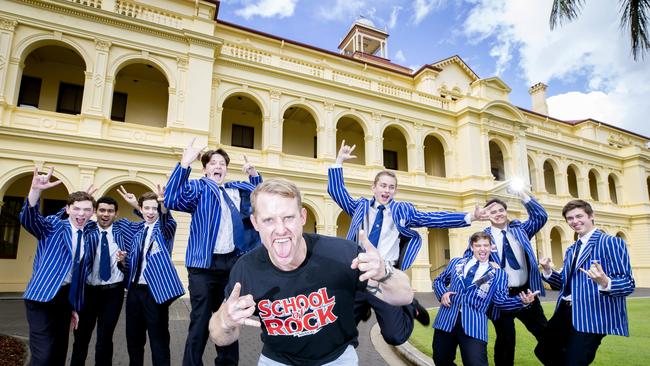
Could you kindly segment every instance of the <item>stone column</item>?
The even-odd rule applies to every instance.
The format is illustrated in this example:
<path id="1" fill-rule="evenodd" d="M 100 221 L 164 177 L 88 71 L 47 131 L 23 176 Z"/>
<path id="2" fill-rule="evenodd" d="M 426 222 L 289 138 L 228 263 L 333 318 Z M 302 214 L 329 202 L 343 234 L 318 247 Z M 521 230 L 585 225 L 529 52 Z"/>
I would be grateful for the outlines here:
<path id="1" fill-rule="evenodd" d="M 10 62 L 9 58 L 11 54 L 11 47 L 13 42 L 15 27 L 17 26 L 18 22 L 12 19 L 0 18 L 0 106 L 4 105 L 4 103 L 11 104 L 15 101 L 6 99 L 6 91 L 9 85 L 18 85 L 13 83 L 7 79 Z"/>

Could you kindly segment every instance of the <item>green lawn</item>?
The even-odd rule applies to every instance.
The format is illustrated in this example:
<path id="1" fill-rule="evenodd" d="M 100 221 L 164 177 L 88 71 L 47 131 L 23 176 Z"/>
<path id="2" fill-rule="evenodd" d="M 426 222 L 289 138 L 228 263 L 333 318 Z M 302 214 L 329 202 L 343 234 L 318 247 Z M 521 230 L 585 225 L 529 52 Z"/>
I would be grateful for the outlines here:
<path id="1" fill-rule="evenodd" d="M 610 336 L 605 337 L 598 351 L 593 365 L 605 365 L 609 366 L 626 365 L 648 365 L 650 361 L 650 299 L 638 298 L 629 298 L 627 302 L 630 327 L 630 337 Z M 536 340 L 519 321 L 515 320 L 517 332 L 517 343 L 515 361 L 515 365 L 537 365 L 541 364 L 534 355 L 533 350 L 536 344 Z M 421 351 L 431 357 L 432 353 L 432 347 L 433 327 L 425 327 L 416 322 L 414 330 L 409 342 Z M 488 348 L 488 357 L 491 365 L 493 365 L 493 351 L 495 335 L 492 323 L 488 321 L 489 325 Z M 552 315 L 555 303 L 546 302 L 542 304 L 547 318 Z M 436 315 L 438 309 L 430 310 L 432 322 Z M 460 352 L 457 352 L 456 362 L 462 365 Z"/>

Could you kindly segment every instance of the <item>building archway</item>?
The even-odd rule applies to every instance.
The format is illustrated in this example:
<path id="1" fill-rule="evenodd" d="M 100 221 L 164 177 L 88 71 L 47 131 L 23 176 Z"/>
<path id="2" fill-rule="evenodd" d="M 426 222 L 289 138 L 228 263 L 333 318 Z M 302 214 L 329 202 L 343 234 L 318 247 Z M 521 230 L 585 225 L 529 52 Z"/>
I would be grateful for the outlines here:
<path id="1" fill-rule="evenodd" d="M 351 220 L 350 216 L 346 213 L 342 211 L 341 211 L 337 218 L 336 223 L 337 227 L 336 236 L 342 238 L 346 238 L 350 227 L 351 221 Z"/>
<path id="2" fill-rule="evenodd" d="M 579 193 L 577 179 L 577 174 L 578 170 L 576 166 L 572 164 L 567 167 L 567 179 L 568 189 L 569 193 L 572 197 L 577 198 L 579 197 Z"/>
<path id="3" fill-rule="evenodd" d="M 557 194 L 556 182 L 555 180 L 556 172 L 554 164 L 550 159 L 545 160 L 543 165 L 544 177 L 544 183 L 546 191 L 551 194 Z"/>
<path id="4" fill-rule="evenodd" d="M 596 169 L 593 169 L 589 171 L 588 175 L 588 179 L 589 187 L 591 198 L 595 201 L 599 201 L 599 193 L 598 191 L 599 179 L 598 173 L 594 170 Z"/>
<path id="5" fill-rule="evenodd" d="M 301 156 L 312 158 L 317 158 L 317 123 L 312 113 L 307 109 L 298 105 L 292 105 L 286 109 L 283 115 L 282 132 L 282 153 Z"/>
<path id="6" fill-rule="evenodd" d="M 404 134 L 400 129 L 395 126 L 388 126 L 383 133 L 383 166 L 387 169 L 393 170 L 408 171 L 407 142 Z"/>
<path id="7" fill-rule="evenodd" d="M 618 187 L 617 189 L 618 183 L 618 177 L 611 173 L 608 177 L 608 187 L 609 191 L 610 199 L 614 204 L 618 204 L 619 202 Z"/>
<path id="8" fill-rule="evenodd" d="M 500 181 L 506 181 L 506 176 L 504 154 L 501 148 L 498 143 L 493 140 L 490 140 L 489 143 L 490 171 L 495 180 Z"/>
<path id="9" fill-rule="evenodd" d="M 134 208 L 129 205 L 116 190 L 122 185 L 126 191 L 134 194 L 137 199 L 143 194 L 147 192 L 151 192 L 150 188 L 141 183 L 126 180 L 116 184 L 109 188 L 104 195 L 114 198 L 118 203 L 118 218 L 125 218 L 131 221 L 138 222 L 143 220 L 134 213 Z"/>
<path id="10" fill-rule="evenodd" d="M 262 124 L 263 120 L 262 111 L 260 107 L 252 97 L 244 93 L 236 93 L 231 95 L 224 101 L 221 124 L 221 144 L 251 149 L 261 150 L 262 146 Z"/>
<path id="11" fill-rule="evenodd" d="M 445 154 L 444 146 L 438 138 L 434 135 L 430 134 L 424 139 L 424 161 L 426 174 L 439 177 L 446 177 Z"/>
<path id="12" fill-rule="evenodd" d="M 428 229 L 428 249 L 430 268 L 430 275 L 432 279 L 438 276 L 446 267 L 450 260 L 450 254 L 449 231 L 448 229 Z"/>
<path id="13" fill-rule="evenodd" d="M 111 120 L 162 128 L 167 127 L 169 96 L 169 81 L 164 74 L 154 63 L 150 63 L 145 60 L 129 60 L 126 64 L 121 66 L 116 73 L 111 104 Z"/>
<path id="14" fill-rule="evenodd" d="M 336 148 L 337 154 L 343 140 L 345 140 L 345 143 L 350 146 L 356 145 L 353 154 L 357 157 L 348 161 L 345 163 L 366 164 L 365 143 L 365 134 L 361 123 L 355 117 L 348 115 L 342 117 L 337 121 L 336 128 Z"/>
<path id="15" fill-rule="evenodd" d="M 557 227 L 552 228 L 550 233 L 551 251 L 551 259 L 553 263 L 557 266 L 561 266 L 563 262 L 564 258 L 564 252 L 562 248 L 562 235 L 561 230 Z"/>
<path id="16" fill-rule="evenodd" d="M 56 42 L 33 49 L 25 58 L 18 95 L 17 106 L 25 108 L 34 108 L 47 111 L 76 115 L 82 113 L 86 65 L 81 55 L 75 50 L 60 42 Z"/>

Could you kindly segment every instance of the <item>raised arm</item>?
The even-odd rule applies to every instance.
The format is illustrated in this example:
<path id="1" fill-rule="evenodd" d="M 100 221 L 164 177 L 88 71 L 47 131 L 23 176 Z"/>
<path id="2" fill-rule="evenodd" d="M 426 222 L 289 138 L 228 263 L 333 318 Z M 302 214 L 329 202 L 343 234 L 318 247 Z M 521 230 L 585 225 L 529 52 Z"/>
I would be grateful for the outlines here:
<path id="1" fill-rule="evenodd" d="M 34 167 L 33 177 L 29 193 L 26 201 L 20 214 L 19 219 L 24 228 L 38 239 L 40 239 L 48 235 L 51 229 L 51 224 L 46 218 L 41 215 L 38 208 L 38 204 L 40 197 L 42 191 L 58 185 L 62 182 L 58 180 L 50 183 L 54 168 L 50 169 L 49 173 L 43 175 L 39 174 L 37 167 Z M 59 219 L 59 217 L 55 217 L 55 219 Z"/>
<path id="2" fill-rule="evenodd" d="M 359 269 L 362 273 L 358 280 L 363 281 L 368 281 L 367 290 L 372 294 L 388 304 L 399 306 L 410 304 L 413 300 L 413 292 L 410 286 L 408 275 L 398 269 L 386 268 L 386 264 L 376 247 L 368 240 L 363 229 L 360 233 L 360 240 L 365 250 L 356 257 L 351 264 L 351 268 L 355 269 Z"/>
<path id="3" fill-rule="evenodd" d="M 157 192 L 158 198 L 160 214 L 160 225 L 162 233 L 166 240 L 169 252 L 171 253 L 172 249 L 173 241 L 175 235 L 177 224 L 175 220 L 172 215 L 171 211 L 166 208 L 164 203 L 166 190 L 164 186 L 157 185 Z"/>
<path id="4" fill-rule="evenodd" d="M 519 195 L 523 202 L 528 214 L 528 219 L 521 224 L 522 229 L 525 231 L 529 239 L 532 239 L 537 232 L 544 226 L 548 219 L 548 214 L 538 201 L 534 198 L 530 192 L 526 190 L 522 190 Z"/>
<path id="5" fill-rule="evenodd" d="M 244 164 L 242 168 L 242 171 L 249 176 L 249 182 L 254 186 L 256 186 L 262 182 L 262 178 L 252 163 L 250 163 L 246 155 L 244 153 L 243 158 L 245 163 Z"/>
<path id="6" fill-rule="evenodd" d="M 202 150 L 206 147 L 198 148 L 193 147 L 195 139 L 192 139 L 184 151 L 181 161 L 174 169 L 167 184 L 167 194 L 165 200 L 165 206 L 170 209 L 184 212 L 193 213 L 197 206 L 200 193 L 198 185 L 196 181 L 188 181 L 191 171 L 190 164 L 200 158 Z"/>

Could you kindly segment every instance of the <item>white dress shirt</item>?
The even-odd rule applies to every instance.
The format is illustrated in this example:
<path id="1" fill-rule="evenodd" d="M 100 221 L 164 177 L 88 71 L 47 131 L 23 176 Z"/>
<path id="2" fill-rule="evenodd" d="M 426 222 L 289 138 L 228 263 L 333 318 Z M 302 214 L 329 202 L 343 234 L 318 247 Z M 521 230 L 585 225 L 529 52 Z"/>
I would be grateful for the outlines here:
<path id="1" fill-rule="evenodd" d="M 399 258 L 399 232 L 393 220 L 389 204 L 386 204 L 383 213 L 383 217 L 382 226 L 377 247 L 381 256 L 386 261 L 390 261 L 394 266 Z M 373 204 L 370 207 L 363 223 L 362 227 L 366 233 L 366 236 L 369 237 L 374 223 L 377 216 L 379 203 L 375 200 Z"/>
<path id="2" fill-rule="evenodd" d="M 147 255 L 150 247 L 155 245 L 159 245 L 158 243 L 152 242 L 152 234 L 154 226 L 158 220 L 157 220 L 150 224 L 145 224 L 145 227 L 148 228 L 147 233 L 143 247 L 142 256 L 140 259 L 142 262 L 140 276 L 138 283 L 141 284 L 147 284 L 144 276 L 144 272 L 147 264 Z"/>
<path id="3" fill-rule="evenodd" d="M 504 229 L 500 229 L 492 225 L 491 232 L 496 244 L 499 259 L 503 258 L 503 237 L 502 230 L 506 230 L 507 237 L 516 259 L 520 266 L 518 270 L 511 268 L 507 260 L 505 261 L 506 265 L 504 269 L 508 276 L 508 287 L 519 287 L 525 285 L 528 280 L 528 271 L 525 251 L 523 247 L 517 240 L 507 227 Z"/>
<path id="4" fill-rule="evenodd" d="M 474 277 L 472 281 L 472 283 L 481 278 L 489 268 L 489 261 L 487 261 L 479 264 L 479 266 L 476 271 Z M 464 267 L 463 272 L 463 276 L 466 277 L 469 270 L 477 261 L 476 257 L 472 257 L 466 264 Z"/>
<path id="5" fill-rule="evenodd" d="M 225 254 L 230 253 L 235 250 L 234 239 L 233 226 L 230 209 L 225 200 L 221 195 L 220 200 L 220 209 L 221 207 L 219 229 L 217 234 L 216 243 L 214 247 L 214 254 Z M 236 207 L 239 208 L 241 200 L 238 189 L 232 188 L 224 188 L 225 191 L 233 202 Z M 224 194 L 219 188 L 220 195 Z"/>
<path id="6" fill-rule="evenodd" d="M 118 262 L 116 254 L 120 249 L 114 239 L 113 232 L 113 226 L 112 225 L 105 229 L 100 227 L 99 228 L 99 243 L 96 250 L 94 263 L 93 264 L 92 271 L 87 281 L 88 284 L 94 286 L 111 284 L 121 282 L 124 276 L 117 266 Z M 109 248 L 111 275 L 107 281 L 103 281 L 100 277 L 101 249 L 101 240 L 103 231 L 107 233 L 106 237 L 107 237 Z"/>
<path id="7" fill-rule="evenodd" d="M 70 284 L 72 280 L 73 269 L 75 264 L 74 261 L 77 245 L 77 231 L 83 229 L 78 229 L 74 226 L 71 218 L 69 218 L 71 232 L 72 264 L 63 282 L 63 286 L 64 285 Z M 82 263 L 84 257 L 85 249 L 83 234 L 82 235 L 80 254 L 79 259 Z"/>

